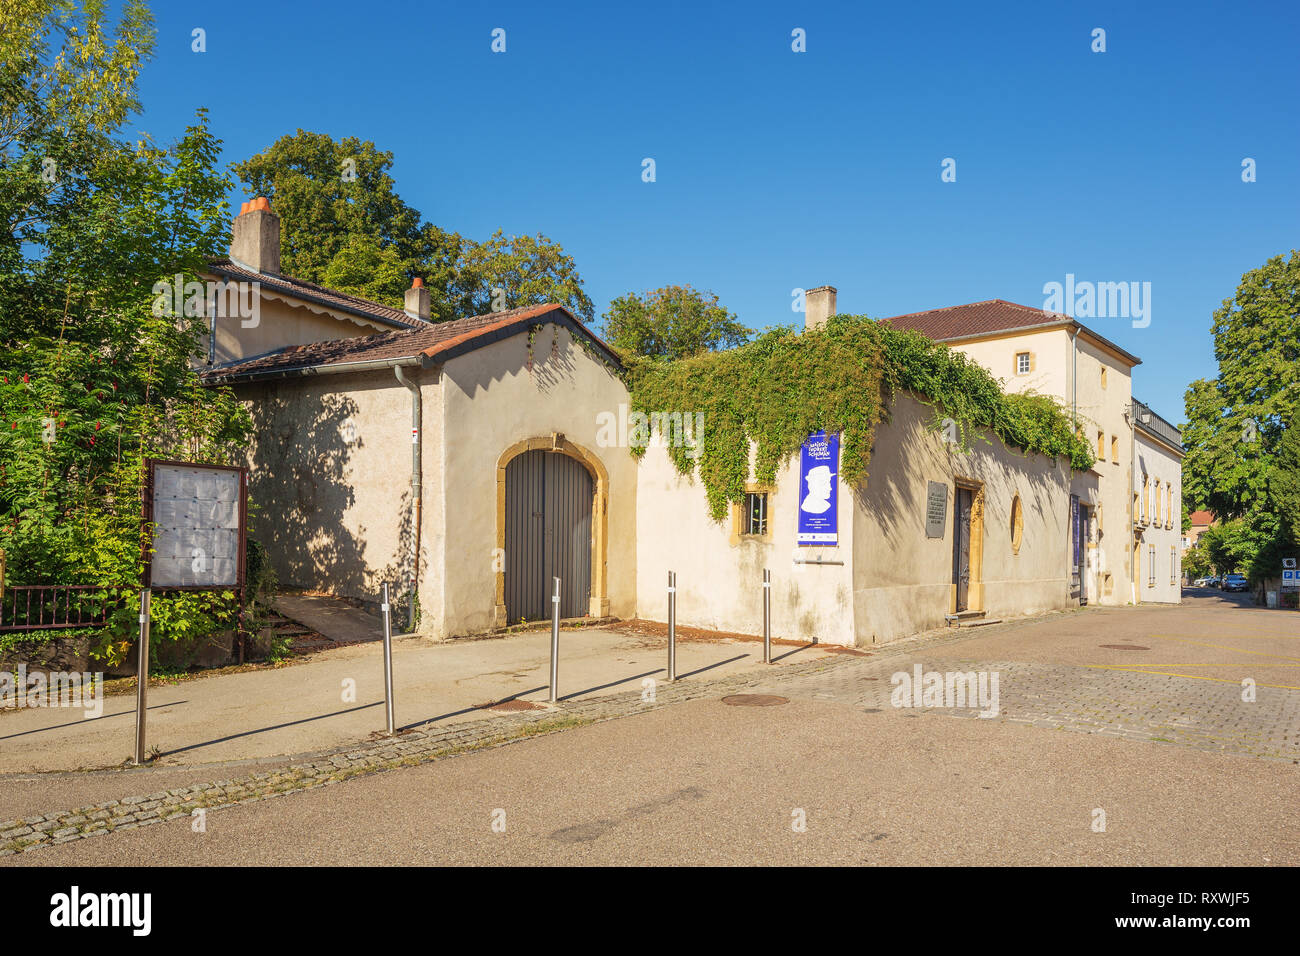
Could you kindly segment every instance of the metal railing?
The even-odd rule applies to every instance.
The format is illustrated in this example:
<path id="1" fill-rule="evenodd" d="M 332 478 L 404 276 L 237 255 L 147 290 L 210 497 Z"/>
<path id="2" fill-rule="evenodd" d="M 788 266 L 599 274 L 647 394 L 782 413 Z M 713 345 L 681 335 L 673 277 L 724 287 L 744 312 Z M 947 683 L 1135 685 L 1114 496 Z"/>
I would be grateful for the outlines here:
<path id="1" fill-rule="evenodd" d="M 0 632 L 30 631 L 104 626 L 113 612 L 135 591 L 133 587 L 110 587 L 95 585 L 6 585 L 0 598 Z"/>
<path id="2" fill-rule="evenodd" d="M 1134 423 L 1139 427 L 1176 446 L 1182 447 L 1181 433 L 1179 429 L 1156 413 L 1146 404 L 1134 399 L 1132 403 L 1132 415 Z"/>

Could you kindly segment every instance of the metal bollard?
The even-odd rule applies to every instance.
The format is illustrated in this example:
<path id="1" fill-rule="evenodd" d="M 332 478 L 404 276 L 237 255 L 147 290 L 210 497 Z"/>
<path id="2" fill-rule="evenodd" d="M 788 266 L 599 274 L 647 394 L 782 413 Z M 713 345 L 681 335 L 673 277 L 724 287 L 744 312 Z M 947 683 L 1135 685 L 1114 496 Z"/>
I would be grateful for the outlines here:
<path id="1" fill-rule="evenodd" d="M 676 668 L 676 632 L 675 628 L 676 586 L 676 579 L 675 572 L 669 571 L 668 576 L 668 679 L 671 683 L 677 679 Z"/>
<path id="2" fill-rule="evenodd" d="M 389 586 L 386 582 L 383 586 L 382 609 L 384 630 L 383 645 L 386 712 L 387 735 L 392 736 L 395 732 L 394 705 L 392 662 L 391 621 L 390 616 Z"/>
<path id="3" fill-rule="evenodd" d="M 139 639 L 137 645 L 138 669 L 135 756 L 135 765 L 143 765 L 145 761 L 146 733 L 147 692 L 149 665 L 149 649 L 151 602 L 151 589 L 142 589 L 140 594 Z"/>
<path id="4" fill-rule="evenodd" d="M 561 581 L 560 577 L 553 577 L 554 589 L 552 600 L 551 655 L 550 668 L 550 688 L 549 703 L 557 703 L 559 626 L 560 614 L 560 589 Z"/>
<path id="5" fill-rule="evenodd" d="M 771 586 L 770 570 L 765 569 L 763 573 L 763 625 L 764 647 L 764 664 L 772 664 L 771 655 L 770 601 Z"/>

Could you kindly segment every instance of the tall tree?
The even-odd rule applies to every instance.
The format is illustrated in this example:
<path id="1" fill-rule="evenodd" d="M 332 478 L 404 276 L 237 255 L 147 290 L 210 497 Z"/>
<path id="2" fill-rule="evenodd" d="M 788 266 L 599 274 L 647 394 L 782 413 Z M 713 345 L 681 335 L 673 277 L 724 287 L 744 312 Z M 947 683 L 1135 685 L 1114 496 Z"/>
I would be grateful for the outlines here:
<path id="1" fill-rule="evenodd" d="M 0 0 L 5 26 L 1 80 L 5 101 L 0 189 L 0 216 L 6 224 L 0 255 L 0 542 L 15 580 L 25 583 L 128 584 L 139 579 L 141 465 L 146 455 L 229 462 L 247 440 L 248 414 L 227 392 L 199 388 L 192 366 L 204 320 L 174 302 L 158 309 L 158 284 L 193 280 L 204 256 L 217 250 L 228 232 L 225 198 L 230 183 L 215 169 L 220 151 L 203 112 L 171 148 L 122 141 L 120 127 L 136 108 L 135 79 L 153 44 L 153 28 L 143 4 L 129 1 L 114 31 L 106 24 L 101 3 L 87 3 L 83 15 L 61 0 Z M 170 597 L 157 603 L 160 640 L 202 632 L 233 611 L 227 594 Z M 127 608 L 95 649 L 119 657 L 133 628 Z"/>
<path id="2" fill-rule="evenodd" d="M 352 136 L 341 140 L 299 129 L 233 168 L 251 194 L 268 196 L 281 219 L 281 260 L 284 273 L 398 306 L 412 278 L 421 277 L 430 291 L 433 317 L 442 320 L 551 301 L 565 305 L 579 317 L 589 320 L 594 311 L 572 258 L 556 243 L 543 236 L 505 236 L 499 231 L 481 244 L 428 223 L 396 193 L 392 174 L 393 154 Z"/>
<path id="3" fill-rule="evenodd" d="M 1238 517 L 1265 503 L 1268 471 L 1285 427 L 1300 409 L 1300 252 L 1293 250 L 1288 258 L 1279 255 L 1243 276 L 1235 296 L 1214 313 L 1213 331 L 1219 372 L 1215 380 L 1193 382 L 1186 395 L 1187 426 L 1184 436 L 1189 449 L 1183 463 L 1184 487 L 1198 506 L 1205 506 L 1221 517 Z"/>
<path id="4" fill-rule="evenodd" d="M 732 313 L 720 304 L 716 293 L 697 291 L 688 285 L 663 287 L 640 296 L 632 292 L 613 300 L 604 316 L 604 334 L 612 345 L 634 355 L 657 359 L 679 359 L 709 351 L 736 347 L 747 341 L 751 333 Z"/>

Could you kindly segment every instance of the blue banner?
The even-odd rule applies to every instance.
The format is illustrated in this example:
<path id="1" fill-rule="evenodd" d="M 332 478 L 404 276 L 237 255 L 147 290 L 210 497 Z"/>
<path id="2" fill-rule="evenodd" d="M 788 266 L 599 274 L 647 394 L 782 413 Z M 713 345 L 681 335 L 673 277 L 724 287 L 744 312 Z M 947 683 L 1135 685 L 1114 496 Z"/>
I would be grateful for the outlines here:
<path id="1" fill-rule="evenodd" d="M 839 435 L 818 432 L 808 437 L 802 447 L 800 457 L 800 501 L 796 540 L 797 545 L 837 545 Z"/>

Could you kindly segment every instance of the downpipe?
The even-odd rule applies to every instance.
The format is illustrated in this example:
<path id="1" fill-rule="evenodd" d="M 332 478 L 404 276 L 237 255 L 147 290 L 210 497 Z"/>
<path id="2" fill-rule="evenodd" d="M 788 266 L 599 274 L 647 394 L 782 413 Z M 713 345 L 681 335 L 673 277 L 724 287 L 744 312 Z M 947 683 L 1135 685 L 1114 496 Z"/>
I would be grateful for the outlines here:
<path id="1" fill-rule="evenodd" d="M 416 603 L 420 546 L 420 536 L 422 509 L 421 482 L 422 469 L 421 464 L 422 408 L 420 386 L 405 376 L 403 366 L 393 366 L 398 382 L 412 392 L 411 428 L 412 432 L 412 473 L 411 482 L 413 522 L 412 529 L 412 547 L 409 583 L 408 632 L 415 632 Z"/>

